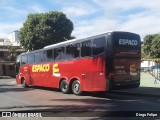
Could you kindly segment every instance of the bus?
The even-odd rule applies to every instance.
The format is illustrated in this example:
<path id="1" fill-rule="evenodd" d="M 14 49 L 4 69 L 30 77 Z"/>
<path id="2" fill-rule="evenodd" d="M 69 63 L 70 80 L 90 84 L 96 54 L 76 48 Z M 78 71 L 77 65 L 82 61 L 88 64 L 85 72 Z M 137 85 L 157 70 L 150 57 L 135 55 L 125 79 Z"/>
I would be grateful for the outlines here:
<path id="1" fill-rule="evenodd" d="M 30 86 L 40 86 L 47 87 L 56 88 L 60 89 L 63 93 L 67 93 L 71 92 L 76 95 L 80 95 L 83 91 L 92 92 L 104 92 L 119 88 L 122 88 L 126 86 L 129 88 L 135 87 L 139 87 L 140 83 L 140 74 L 141 52 L 141 45 L 140 36 L 134 33 L 121 31 L 113 31 L 81 39 L 75 39 L 47 46 L 41 49 L 33 51 L 20 54 L 17 58 L 16 63 L 16 82 L 24 87 Z"/>

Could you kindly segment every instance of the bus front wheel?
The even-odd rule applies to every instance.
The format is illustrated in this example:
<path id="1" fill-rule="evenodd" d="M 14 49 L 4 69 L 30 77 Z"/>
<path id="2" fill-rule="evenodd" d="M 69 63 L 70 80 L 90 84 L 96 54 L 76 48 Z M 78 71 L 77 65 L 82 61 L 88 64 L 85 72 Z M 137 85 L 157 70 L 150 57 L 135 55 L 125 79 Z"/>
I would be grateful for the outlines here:
<path id="1" fill-rule="evenodd" d="M 73 82 L 72 85 L 72 92 L 76 95 L 81 95 L 82 92 L 80 88 L 80 82 L 77 80 Z"/>
<path id="2" fill-rule="evenodd" d="M 69 93 L 69 85 L 66 79 L 65 79 L 61 81 L 60 86 L 61 92 L 66 94 Z"/>
<path id="3" fill-rule="evenodd" d="M 29 86 L 26 84 L 26 80 L 24 78 L 22 81 L 22 87 L 26 88 L 27 87 Z"/>

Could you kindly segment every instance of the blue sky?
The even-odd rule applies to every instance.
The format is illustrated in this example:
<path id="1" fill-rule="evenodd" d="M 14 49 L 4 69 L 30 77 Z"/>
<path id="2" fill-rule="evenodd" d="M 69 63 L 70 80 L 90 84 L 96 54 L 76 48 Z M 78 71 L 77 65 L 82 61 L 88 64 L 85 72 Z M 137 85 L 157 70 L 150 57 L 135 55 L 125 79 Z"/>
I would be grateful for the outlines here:
<path id="1" fill-rule="evenodd" d="M 73 22 L 74 26 L 74 30 L 73 30 L 72 34 L 78 38 L 86 37 L 88 36 L 106 32 L 107 31 L 125 31 L 134 32 L 140 34 L 142 38 L 147 34 L 152 34 L 160 32 L 160 0 L 147 0 L 149 1 L 143 0 L 0 0 L 1 4 L 0 11 L 0 38 L 3 38 L 7 37 L 7 34 L 15 30 L 19 30 L 23 25 L 29 13 L 38 13 L 52 11 L 61 11 L 65 13 L 69 19 Z"/>

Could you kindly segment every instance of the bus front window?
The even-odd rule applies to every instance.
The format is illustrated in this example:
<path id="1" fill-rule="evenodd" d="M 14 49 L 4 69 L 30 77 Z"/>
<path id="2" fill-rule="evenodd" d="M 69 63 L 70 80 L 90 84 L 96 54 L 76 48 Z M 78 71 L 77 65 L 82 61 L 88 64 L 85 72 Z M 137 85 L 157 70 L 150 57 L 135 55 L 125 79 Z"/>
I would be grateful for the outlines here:
<path id="1" fill-rule="evenodd" d="M 16 72 L 16 76 L 17 75 L 19 74 L 20 64 L 20 57 L 18 57 L 16 61 L 15 67 L 16 71 L 15 69 Z"/>

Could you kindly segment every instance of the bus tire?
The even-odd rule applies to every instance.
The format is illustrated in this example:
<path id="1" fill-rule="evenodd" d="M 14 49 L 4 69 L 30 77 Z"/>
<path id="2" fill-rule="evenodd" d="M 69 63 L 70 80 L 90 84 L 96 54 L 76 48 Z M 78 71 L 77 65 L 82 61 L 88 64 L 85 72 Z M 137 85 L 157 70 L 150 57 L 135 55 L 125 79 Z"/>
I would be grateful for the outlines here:
<path id="1" fill-rule="evenodd" d="M 24 79 L 22 79 L 22 87 L 27 88 L 29 86 L 26 84 L 26 80 Z"/>
<path id="2" fill-rule="evenodd" d="M 80 82 L 77 80 L 75 80 L 72 84 L 72 92 L 76 95 L 81 95 L 82 93 L 81 89 L 80 88 Z"/>
<path id="3" fill-rule="evenodd" d="M 65 94 L 69 93 L 69 85 L 66 79 L 65 79 L 61 81 L 60 86 L 61 92 Z"/>

